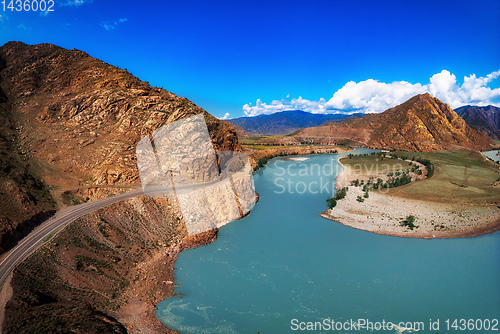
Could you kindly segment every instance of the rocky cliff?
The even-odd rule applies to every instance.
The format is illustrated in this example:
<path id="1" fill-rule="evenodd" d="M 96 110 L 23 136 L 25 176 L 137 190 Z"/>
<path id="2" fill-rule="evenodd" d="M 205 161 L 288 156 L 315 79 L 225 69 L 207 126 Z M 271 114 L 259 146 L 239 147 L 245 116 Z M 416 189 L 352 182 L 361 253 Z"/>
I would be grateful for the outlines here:
<path id="1" fill-rule="evenodd" d="M 54 45 L 44 44 L 31 46 L 18 42 L 10 42 L 0 47 L 0 125 L 2 129 L 0 139 L 1 180 L 0 193 L 0 253 L 8 249 L 38 223 L 60 207 L 99 198 L 140 186 L 135 154 L 135 145 L 143 137 L 162 125 L 195 114 L 204 113 L 215 150 L 240 150 L 236 134 L 230 126 L 210 115 L 187 99 L 179 97 L 163 89 L 155 88 L 133 76 L 128 72 L 100 61 L 79 50 L 67 50 Z"/>

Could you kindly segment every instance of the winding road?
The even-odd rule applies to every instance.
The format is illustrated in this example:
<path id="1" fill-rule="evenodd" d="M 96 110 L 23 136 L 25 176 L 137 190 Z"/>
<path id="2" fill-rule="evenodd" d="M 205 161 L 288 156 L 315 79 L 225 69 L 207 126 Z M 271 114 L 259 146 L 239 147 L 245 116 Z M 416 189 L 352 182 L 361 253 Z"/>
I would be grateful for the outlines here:
<path id="1" fill-rule="evenodd" d="M 15 247 L 5 254 L 3 256 L 0 263 L 0 288 L 8 276 L 18 264 L 45 242 L 49 240 L 54 233 L 78 218 L 84 215 L 114 203 L 118 202 L 142 195 L 150 195 L 173 192 L 174 187 L 169 186 L 167 187 L 151 187 L 144 190 L 141 188 L 121 194 L 106 198 L 62 209 L 53 216 L 38 226 L 18 243 Z M 210 182 L 196 184 L 182 185 L 175 186 L 175 190 L 179 191 L 199 188 L 209 186 L 221 182 L 222 180 L 218 179 Z"/>
<path id="2" fill-rule="evenodd" d="M 0 291 L 5 281 L 14 268 L 39 247 L 47 241 L 58 231 L 78 218 L 84 215 L 109 205 L 115 203 L 135 197 L 143 195 L 151 195 L 165 193 L 176 192 L 205 187 L 221 182 L 230 177 L 229 168 L 232 160 L 240 159 L 250 155 L 256 150 L 252 150 L 243 154 L 242 156 L 235 156 L 226 163 L 226 168 L 221 173 L 221 178 L 209 182 L 193 184 L 170 186 L 163 186 L 140 188 L 125 193 L 94 201 L 74 206 L 64 208 L 38 226 L 25 237 L 13 248 L 2 256 L 0 263 Z"/>

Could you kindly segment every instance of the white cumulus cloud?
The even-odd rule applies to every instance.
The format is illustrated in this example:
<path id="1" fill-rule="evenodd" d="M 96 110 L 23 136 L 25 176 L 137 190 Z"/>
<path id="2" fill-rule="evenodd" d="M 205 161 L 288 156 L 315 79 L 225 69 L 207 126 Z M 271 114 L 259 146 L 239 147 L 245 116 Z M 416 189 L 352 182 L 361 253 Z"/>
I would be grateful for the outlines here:
<path id="1" fill-rule="evenodd" d="M 430 82 L 427 86 L 427 91 L 432 95 L 447 103 L 453 108 L 468 104 L 484 106 L 485 105 L 500 105 L 496 100 L 500 97 L 500 88 L 492 89 L 487 85 L 500 76 L 500 71 L 493 72 L 485 77 L 478 77 L 474 74 L 464 77 L 464 81 L 461 85 L 457 83 L 456 76 L 448 71 L 444 70 L 430 78 Z"/>
<path id="2" fill-rule="evenodd" d="M 331 99 L 327 102 L 328 109 L 346 111 L 380 112 L 403 102 L 415 95 L 425 92 L 425 88 L 420 83 L 412 84 L 404 81 L 400 81 L 391 83 L 384 83 L 369 78 L 368 80 L 357 83 L 350 81 L 335 93 Z"/>
<path id="3" fill-rule="evenodd" d="M 256 116 L 262 114 L 269 114 L 286 110 L 302 110 L 307 111 L 313 113 L 326 113 L 326 101 L 323 97 L 318 101 L 313 101 L 305 99 L 301 97 L 297 98 L 292 98 L 291 100 L 285 99 L 277 100 L 273 100 L 270 104 L 260 101 L 262 100 L 258 98 L 254 106 L 252 103 L 248 103 L 243 106 L 244 115 L 249 117 Z"/>
<path id="4" fill-rule="evenodd" d="M 257 99 L 255 105 L 249 103 L 242 106 L 245 116 L 254 116 L 288 110 L 297 109 L 315 113 L 364 112 L 379 113 L 404 102 L 415 95 L 427 92 L 454 108 L 469 104 L 482 106 L 489 105 L 500 106 L 500 88 L 490 89 L 489 84 L 500 76 L 500 70 L 489 74 L 484 77 L 478 77 L 474 74 L 464 77 L 463 83 L 458 83 L 455 75 L 446 70 L 440 72 L 433 75 L 426 84 L 417 83 L 413 84 L 405 81 L 397 81 L 390 83 L 385 83 L 373 79 L 357 82 L 350 81 L 337 91 L 333 95 L 327 102 L 323 97 L 317 101 L 313 101 L 301 98 L 274 100 L 269 104 Z"/>
<path id="5" fill-rule="evenodd" d="M 229 113 L 225 113 L 225 115 L 219 119 L 224 120 L 230 119 L 229 118 L 230 114 Z"/>

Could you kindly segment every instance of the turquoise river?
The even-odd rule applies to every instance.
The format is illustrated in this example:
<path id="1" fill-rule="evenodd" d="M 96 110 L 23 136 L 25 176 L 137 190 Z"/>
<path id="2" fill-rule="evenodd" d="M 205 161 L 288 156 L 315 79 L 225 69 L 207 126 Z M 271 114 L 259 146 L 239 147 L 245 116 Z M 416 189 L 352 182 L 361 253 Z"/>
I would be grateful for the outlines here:
<path id="1" fill-rule="evenodd" d="M 385 236 L 354 229 L 318 216 L 326 209 L 326 199 L 331 196 L 331 187 L 339 167 L 337 160 L 339 155 L 316 155 L 302 161 L 275 159 L 254 175 L 256 190 L 260 195 L 260 200 L 246 218 L 229 223 L 221 229 L 217 240 L 208 246 L 182 252 L 176 264 L 176 296 L 163 301 L 157 307 L 157 317 L 168 327 L 186 333 L 294 333 L 306 328 L 308 322 L 317 323 L 312 333 L 399 333 L 419 329 L 419 333 L 500 333 L 500 233 L 473 238 L 426 240 Z M 381 327 L 384 321 L 401 327 Z M 371 152 L 366 149 L 357 149 L 356 154 Z M 342 330 L 331 330 L 333 320 L 333 327 L 342 325 Z M 489 330 L 476 330 L 487 326 Z"/>

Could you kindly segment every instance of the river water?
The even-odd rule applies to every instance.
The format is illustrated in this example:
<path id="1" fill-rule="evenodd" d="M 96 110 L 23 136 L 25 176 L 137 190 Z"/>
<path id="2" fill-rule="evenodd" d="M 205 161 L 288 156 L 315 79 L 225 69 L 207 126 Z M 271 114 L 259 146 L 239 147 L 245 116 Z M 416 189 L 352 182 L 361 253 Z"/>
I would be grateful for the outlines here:
<path id="1" fill-rule="evenodd" d="M 497 154 L 500 150 L 494 150 L 490 151 L 482 152 L 484 155 L 497 162 L 500 162 L 500 156 L 497 156 Z"/>
<path id="2" fill-rule="evenodd" d="M 309 322 L 349 322 L 349 326 L 340 331 L 317 327 L 313 333 L 325 332 L 340 333 L 396 333 L 402 331 L 377 329 L 383 321 L 414 328 L 420 327 L 420 333 L 498 333 L 499 331 L 456 330 L 452 327 L 454 319 L 482 319 L 474 323 L 492 326 L 500 316 L 500 233 L 467 239 L 421 240 L 379 235 L 351 228 L 318 216 L 326 207 L 326 199 L 331 196 L 331 188 L 338 165 L 336 160 L 339 155 L 318 155 L 301 162 L 277 158 L 255 174 L 255 186 L 261 197 L 249 216 L 221 227 L 218 239 L 208 246 L 182 252 L 176 264 L 177 295 L 158 304 L 157 316 L 166 326 L 185 333 L 289 333 Z M 373 322 L 374 328 L 349 327 L 351 323 Z M 356 153 L 365 153 L 371 150 L 358 149 Z M 431 331 L 429 321 L 436 329 Z M 447 331 L 447 318 L 451 327 Z"/>

